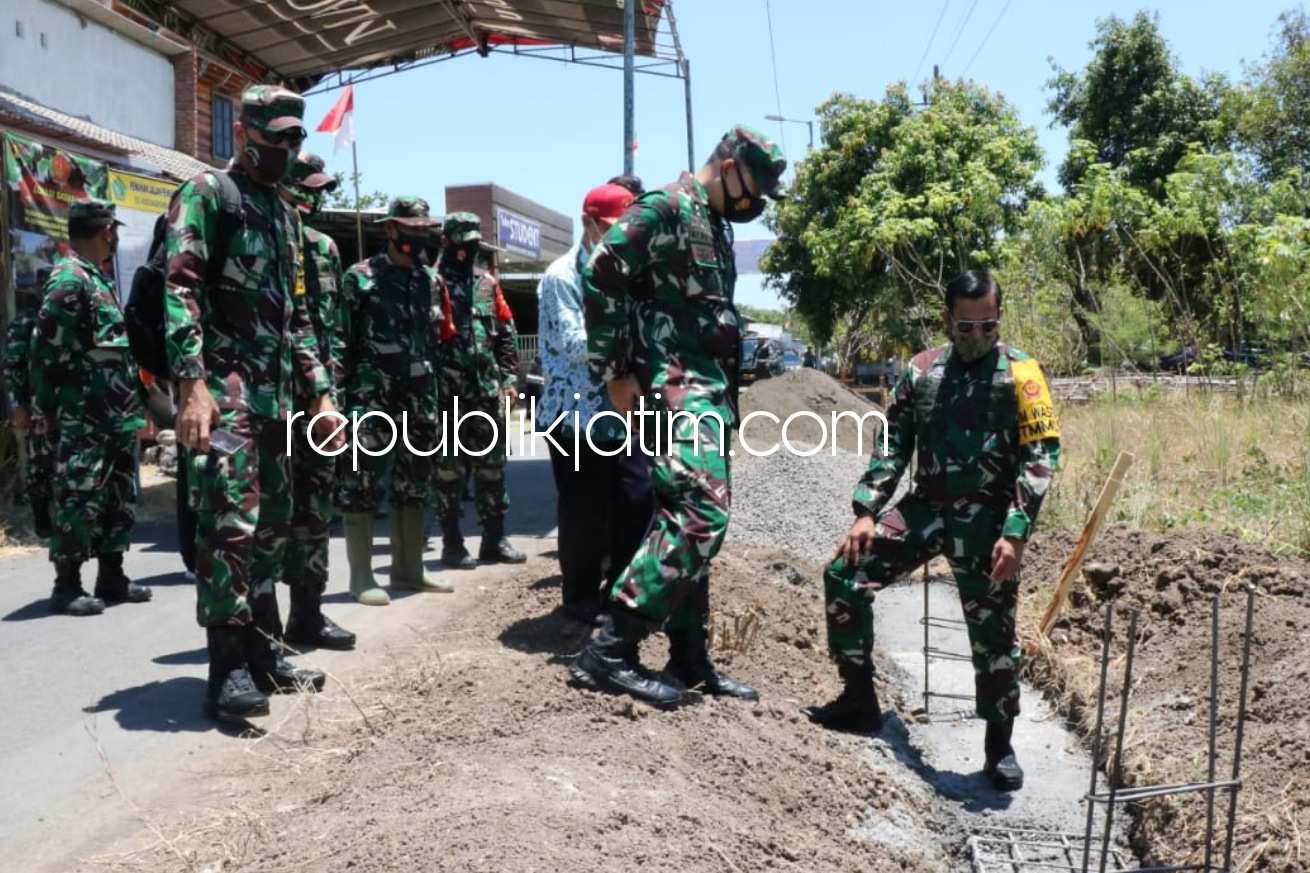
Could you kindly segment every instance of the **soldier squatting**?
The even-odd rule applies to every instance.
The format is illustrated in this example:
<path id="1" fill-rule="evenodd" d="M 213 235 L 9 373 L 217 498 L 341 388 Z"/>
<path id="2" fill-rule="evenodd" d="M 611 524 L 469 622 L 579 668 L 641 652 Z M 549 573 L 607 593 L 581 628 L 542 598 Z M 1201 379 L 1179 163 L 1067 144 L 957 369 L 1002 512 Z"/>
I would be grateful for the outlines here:
<path id="1" fill-rule="evenodd" d="M 442 564 L 452 570 L 527 559 L 506 537 L 505 445 L 499 431 L 517 397 L 516 327 L 485 252 L 479 217 L 457 212 L 438 223 L 421 197 L 398 196 L 383 219 L 386 249 L 345 268 L 333 240 L 305 225 L 334 183 L 320 158 L 302 151 L 304 100 L 286 89 L 260 85 L 243 94 L 233 163 L 184 183 L 168 210 L 165 332 L 180 442 L 188 451 L 178 473 L 195 520 L 197 621 L 206 631 L 210 675 L 203 705 L 216 718 L 236 720 L 269 712 L 268 694 L 322 688 L 324 675 L 288 664 L 281 641 L 348 650 L 357 640 L 323 614 L 330 518 L 342 514 L 352 594 L 361 604 L 384 605 L 391 599 L 373 575 L 372 529 L 383 498 L 389 495 L 390 587 L 444 593 L 456 587 L 424 567 L 424 507 L 433 502 L 443 532 Z M 584 238 L 541 280 L 546 386 L 543 405 L 559 497 L 560 561 L 567 612 L 599 628 L 567 671 L 574 685 L 675 708 L 703 693 L 754 701 L 760 692 L 716 668 L 706 648 L 712 566 L 728 528 L 731 488 L 728 430 L 740 428 L 737 381 L 743 323 L 734 302 L 733 225 L 757 219 L 768 197 L 780 197 L 787 161 L 772 140 L 740 124 L 725 134 L 701 169 L 650 192 L 632 177 L 618 177 L 590 192 L 583 203 Z M 884 722 L 874 685 L 873 609 L 876 593 L 936 555 L 950 562 L 973 647 L 977 713 L 985 722 L 985 771 L 1002 791 L 1024 784 L 1011 737 L 1020 699 L 1015 619 L 1023 554 L 1060 456 L 1059 430 L 1038 362 L 999 341 L 1003 291 L 989 274 L 969 271 L 948 285 L 941 320 L 950 342 L 916 355 L 891 396 L 883 439 L 852 495 L 853 522 L 823 575 L 829 652 L 844 686 L 836 700 L 802 710 L 817 726 L 874 733 Z M 69 209 L 70 249 L 8 332 L 5 388 L 14 424 L 27 435 L 29 496 L 40 523 L 50 482 L 54 612 L 93 616 L 111 604 L 151 599 L 122 569 L 133 525 L 133 433 L 143 425 L 143 380 L 129 354 L 119 302 L 103 266 L 115 253 L 118 225 L 112 204 L 85 200 Z M 216 269 L 210 269 L 223 174 L 241 191 L 243 220 Z M 470 479 L 483 536 L 476 560 L 463 545 L 461 495 Z M 639 644 L 656 630 L 668 637 L 669 663 L 658 674 L 639 663 Z M 910 491 L 894 504 L 890 499 L 917 455 Z M 81 566 L 99 561 L 93 594 L 83 588 Z M 276 598 L 279 581 L 290 591 L 285 627 Z"/>

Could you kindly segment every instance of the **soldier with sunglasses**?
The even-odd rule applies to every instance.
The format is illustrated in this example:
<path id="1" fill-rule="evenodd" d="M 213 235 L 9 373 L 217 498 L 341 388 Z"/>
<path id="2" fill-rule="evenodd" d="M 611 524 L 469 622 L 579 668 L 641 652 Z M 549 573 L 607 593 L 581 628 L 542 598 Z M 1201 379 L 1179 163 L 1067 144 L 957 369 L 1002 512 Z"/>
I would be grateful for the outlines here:
<path id="1" fill-rule="evenodd" d="M 917 354 L 898 384 L 886 414 L 888 428 L 885 455 L 875 451 L 852 497 L 856 521 L 839 543 L 824 578 L 829 650 L 845 686 L 834 702 L 801 710 L 812 721 L 831 730 L 879 731 L 883 719 L 873 684 L 873 601 L 880 590 L 938 555 L 947 558 L 957 584 L 972 649 L 977 714 L 986 722 L 984 771 L 1000 791 L 1021 789 L 1024 777 L 1011 744 L 1014 721 L 1019 713 L 1019 651 L 1016 635 L 1019 570 L 1025 547 L 1058 462 L 1060 441 L 1050 393 L 1038 363 L 1026 354 L 1000 343 L 1001 288 L 988 273 L 972 270 L 954 279 L 946 289 L 943 321 L 950 343 Z M 917 450 L 918 463 L 911 490 L 892 506 L 890 501 Z"/>

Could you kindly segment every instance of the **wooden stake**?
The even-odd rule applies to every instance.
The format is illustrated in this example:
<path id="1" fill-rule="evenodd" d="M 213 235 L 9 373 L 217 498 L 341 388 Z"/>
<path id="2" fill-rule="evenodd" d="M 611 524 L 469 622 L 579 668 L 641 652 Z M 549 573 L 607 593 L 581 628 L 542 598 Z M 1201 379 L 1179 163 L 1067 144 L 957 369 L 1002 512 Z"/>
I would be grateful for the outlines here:
<path id="1" fill-rule="evenodd" d="M 1049 636 L 1049 631 L 1066 602 L 1072 586 L 1073 580 L 1081 568 L 1087 550 L 1094 539 L 1121 483 L 1125 472 L 1135 458 L 1131 453 L 1121 451 L 1086 522 L 1081 536 L 1065 566 L 1054 593 L 1040 624 L 1040 631 L 1043 636 Z"/>

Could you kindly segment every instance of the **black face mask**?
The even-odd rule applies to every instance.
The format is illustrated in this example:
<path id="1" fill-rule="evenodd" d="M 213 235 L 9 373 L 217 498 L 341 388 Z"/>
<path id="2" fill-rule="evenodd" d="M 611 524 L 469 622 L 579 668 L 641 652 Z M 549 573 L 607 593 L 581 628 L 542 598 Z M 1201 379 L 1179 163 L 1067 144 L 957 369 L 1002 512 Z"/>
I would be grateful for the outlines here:
<path id="1" fill-rule="evenodd" d="M 478 241 L 448 246 L 444 253 L 443 260 L 448 268 L 460 273 L 471 273 L 481 246 Z"/>
<path id="2" fill-rule="evenodd" d="M 432 238 L 429 233 L 417 234 L 398 233 L 393 242 L 397 250 L 406 256 L 417 257 L 421 254 Z"/>
<path id="3" fill-rule="evenodd" d="M 739 164 L 734 163 L 738 182 L 741 192 L 741 196 L 735 198 L 729 195 L 726 183 L 726 176 L 721 177 L 721 181 L 724 203 L 724 217 L 731 222 L 740 223 L 747 223 L 756 219 L 762 214 L 766 206 L 764 199 L 751 197 L 749 193 Z"/>
<path id="4" fill-rule="evenodd" d="M 290 168 L 292 152 L 286 148 L 278 146 L 266 146 L 248 140 L 244 150 L 246 156 L 256 168 L 260 176 L 269 184 L 275 184 L 280 183 Z"/>

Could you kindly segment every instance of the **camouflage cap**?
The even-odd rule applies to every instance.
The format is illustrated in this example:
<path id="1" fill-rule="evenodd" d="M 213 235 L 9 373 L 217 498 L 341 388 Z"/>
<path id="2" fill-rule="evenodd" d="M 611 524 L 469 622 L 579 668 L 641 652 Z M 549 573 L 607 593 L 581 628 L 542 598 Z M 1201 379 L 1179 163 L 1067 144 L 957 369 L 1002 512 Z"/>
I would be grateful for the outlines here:
<path id="1" fill-rule="evenodd" d="M 780 183 L 787 166 L 787 162 L 780 148 L 760 131 L 747 125 L 739 124 L 723 136 L 723 140 L 731 150 L 730 156 L 741 162 L 764 193 L 775 200 L 785 198 L 785 191 Z"/>
<path id="2" fill-rule="evenodd" d="M 75 223 L 84 227 L 101 227 L 109 225 L 124 225 L 124 223 L 116 218 L 116 206 L 113 202 L 91 198 L 74 202 L 69 205 L 68 220 L 70 230 Z"/>
<path id="3" fill-rule="evenodd" d="M 306 150 L 302 150 L 298 154 L 289 171 L 287 177 L 283 180 L 285 185 L 302 187 L 307 189 L 333 191 L 337 186 L 337 180 L 327 174 L 325 170 L 325 162 L 323 158 Z"/>
<path id="4" fill-rule="evenodd" d="M 481 220 L 478 215 L 468 212 L 455 212 L 446 216 L 441 232 L 447 236 L 451 244 L 456 245 L 467 242 L 482 241 Z"/>
<path id="5" fill-rule="evenodd" d="M 378 219 L 376 223 L 382 223 L 393 221 L 409 226 L 424 227 L 430 227 L 440 223 L 430 217 L 429 203 L 421 197 L 407 195 L 394 198 L 391 202 L 386 216 Z"/>
<path id="6" fill-rule="evenodd" d="M 244 125 L 256 127 L 262 131 L 276 133 L 296 128 L 305 129 L 303 119 L 305 104 L 301 96 L 285 88 L 268 85 L 256 85 L 246 89 L 242 96 L 241 121 Z"/>

